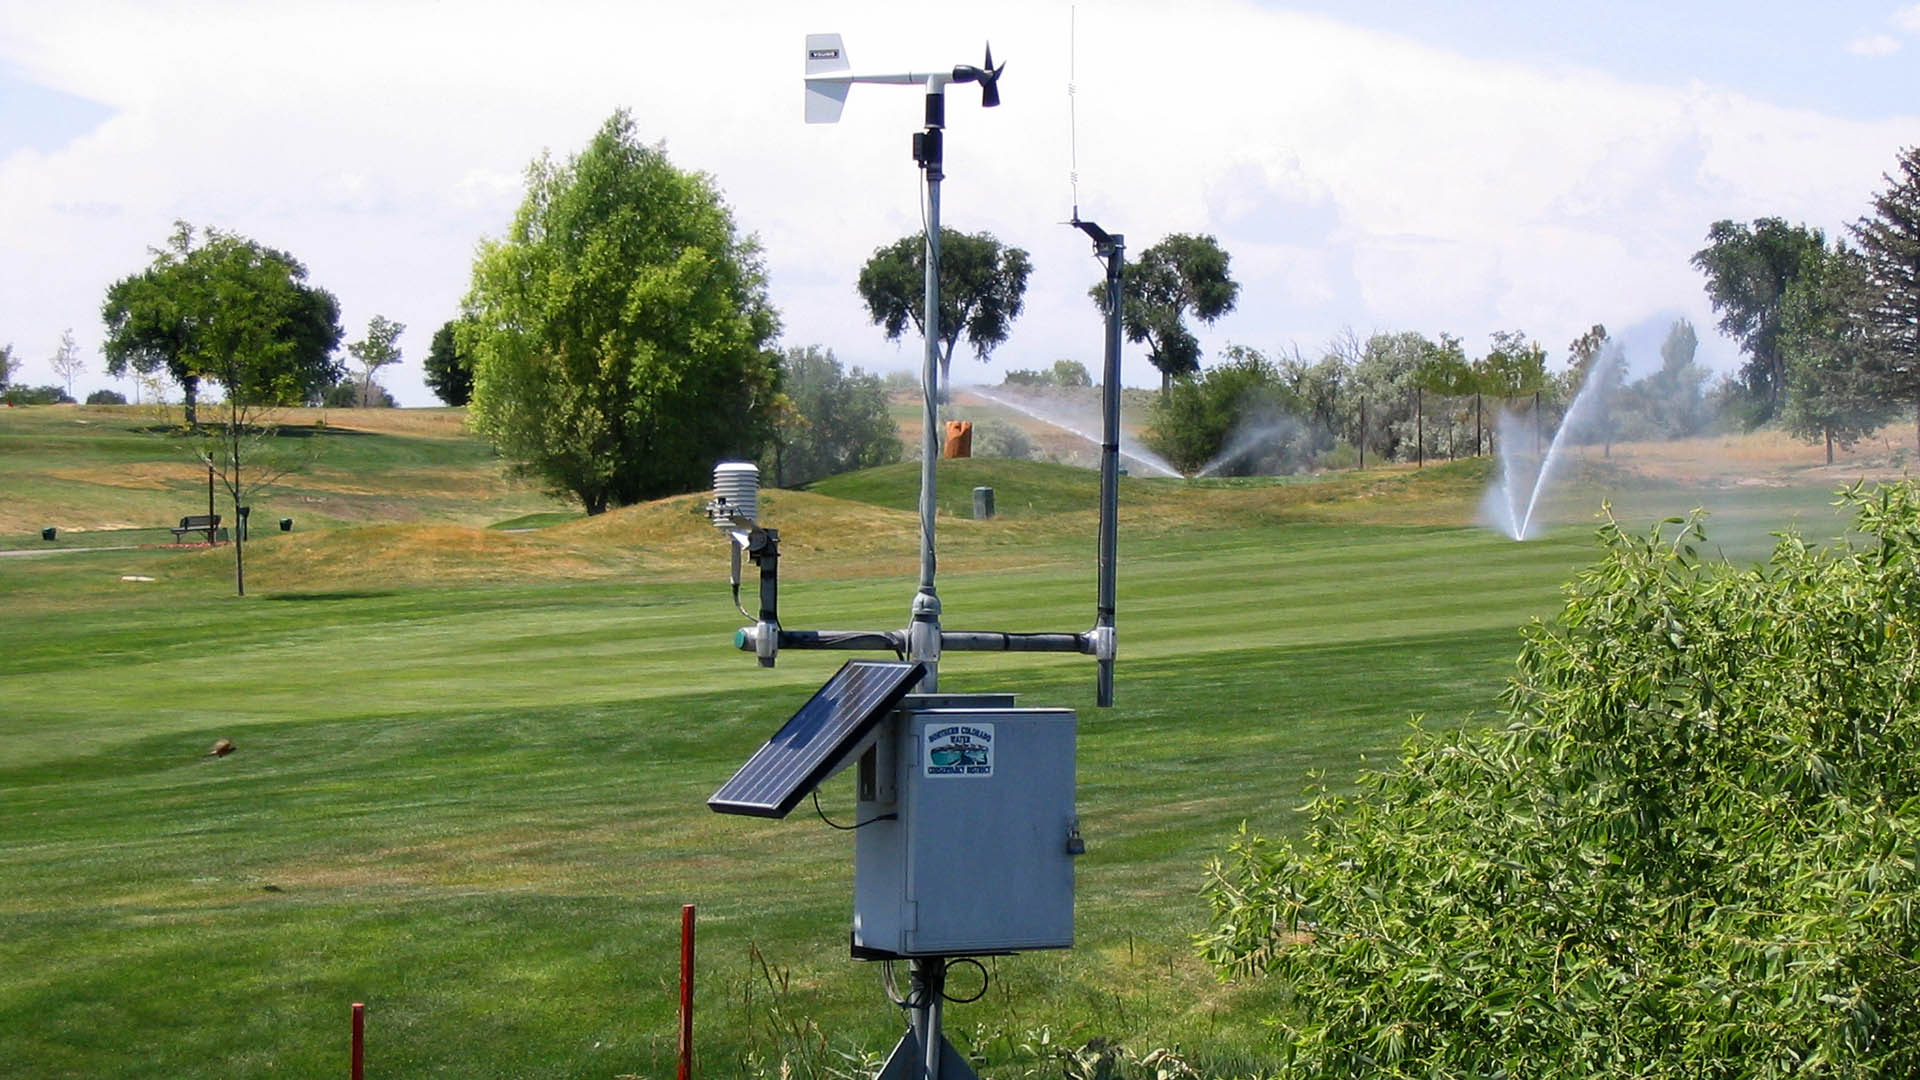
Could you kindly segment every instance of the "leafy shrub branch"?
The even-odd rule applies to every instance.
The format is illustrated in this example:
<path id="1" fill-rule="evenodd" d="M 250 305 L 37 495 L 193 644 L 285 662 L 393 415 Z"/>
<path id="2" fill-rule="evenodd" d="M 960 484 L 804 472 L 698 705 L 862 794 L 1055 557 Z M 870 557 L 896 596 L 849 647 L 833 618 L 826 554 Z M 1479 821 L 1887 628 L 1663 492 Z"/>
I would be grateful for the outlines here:
<path id="1" fill-rule="evenodd" d="M 1292 1076 L 1902 1077 L 1920 1075 L 1920 489 L 1903 484 L 1841 493 L 1856 520 L 1849 539 L 1825 549 L 1785 535 L 1767 564 L 1742 573 L 1701 558 L 1706 532 L 1698 515 L 1635 536 L 1607 524 L 1602 560 L 1578 576 L 1556 621 L 1530 626 L 1497 730 L 1416 733 L 1395 766 L 1366 776 L 1353 796 L 1317 790 L 1305 809 L 1311 825 L 1299 842 L 1268 841 L 1246 831 L 1210 872 L 1211 925 L 1201 946 L 1222 974 L 1286 979 L 1294 998 L 1278 1024 Z"/>

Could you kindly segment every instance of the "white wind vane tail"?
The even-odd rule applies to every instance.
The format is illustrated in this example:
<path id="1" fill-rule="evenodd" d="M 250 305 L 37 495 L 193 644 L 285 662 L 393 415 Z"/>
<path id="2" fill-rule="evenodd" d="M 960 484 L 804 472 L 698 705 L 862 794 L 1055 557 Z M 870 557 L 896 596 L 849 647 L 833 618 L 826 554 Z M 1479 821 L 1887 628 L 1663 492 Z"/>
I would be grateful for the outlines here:
<path id="1" fill-rule="evenodd" d="M 806 37 L 807 58 L 805 78 L 805 119 L 808 124 L 836 123 L 840 117 L 852 81 L 850 65 L 840 34 L 811 34 Z"/>

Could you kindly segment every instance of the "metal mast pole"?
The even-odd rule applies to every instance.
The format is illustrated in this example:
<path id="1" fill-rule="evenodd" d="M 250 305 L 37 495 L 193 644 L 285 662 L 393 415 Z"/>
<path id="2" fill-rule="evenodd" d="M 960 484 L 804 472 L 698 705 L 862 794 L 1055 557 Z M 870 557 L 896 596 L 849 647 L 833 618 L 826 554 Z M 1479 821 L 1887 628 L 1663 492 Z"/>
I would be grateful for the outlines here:
<path id="1" fill-rule="evenodd" d="M 1102 400 L 1103 425 L 1096 617 L 1095 634 L 1114 635 L 1116 599 L 1118 472 L 1120 417 L 1120 375 L 1124 257 L 1124 236 L 1104 233 L 1104 243 L 1096 237 L 1097 249 L 1106 263 L 1107 312 Z M 1096 706 L 1113 706 L 1114 664 L 1110 642 L 1097 664 Z"/>
<path id="2" fill-rule="evenodd" d="M 927 197 L 923 328 L 925 340 L 923 383 L 925 401 L 920 508 L 921 522 L 921 574 L 918 590 L 913 600 L 909 630 L 909 657 L 926 663 L 926 675 L 920 687 L 922 693 L 936 692 L 940 647 L 940 603 L 934 585 L 936 562 L 934 539 L 937 502 L 937 461 L 941 450 L 938 403 L 942 388 L 939 383 L 940 298 L 939 279 L 940 215 L 940 183 L 943 178 L 944 89 L 951 76 L 939 73 L 926 78 L 925 130 L 914 137 L 915 159 L 924 172 Z"/>

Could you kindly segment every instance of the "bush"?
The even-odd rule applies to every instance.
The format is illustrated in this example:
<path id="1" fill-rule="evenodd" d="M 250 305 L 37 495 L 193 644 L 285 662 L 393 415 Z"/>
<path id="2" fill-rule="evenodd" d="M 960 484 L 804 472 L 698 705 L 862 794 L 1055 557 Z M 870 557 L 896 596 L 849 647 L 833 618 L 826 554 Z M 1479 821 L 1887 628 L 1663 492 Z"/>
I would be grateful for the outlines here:
<path id="1" fill-rule="evenodd" d="M 1016 426 L 1006 421 L 997 419 L 988 419 L 975 422 L 972 448 L 974 457 L 1025 460 L 1033 456 L 1033 445 L 1026 433 Z"/>
<path id="2" fill-rule="evenodd" d="M 0 401 L 7 405 L 24 406 L 28 405 L 73 404 L 75 400 L 58 386 L 48 385 L 33 387 L 13 385 L 0 389 Z"/>
<path id="3" fill-rule="evenodd" d="M 1698 559 L 1706 535 L 1698 518 L 1636 538 L 1606 526 L 1602 561 L 1576 578 L 1557 622 L 1530 627 L 1506 698 L 1507 722 L 1495 731 L 1416 735 L 1395 767 L 1364 777 L 1359 795 L 1314 794 L 1306 835 L 1295 845 L 1244 834 L 1209 876 L 1213 918 L 1203 949 L 1223 973 L 1273 975 L 1292 984 L 1291 1012 L 1277 1019 L 1296 1076 L 1910 1077 L 1920 1074 L 1920 489 L 1905 484 L 1844 494 L 1857 516 L 1855 539 L 1824 553 L 1786 536 L 1766 566 L 1740 574 Z"/>
<path id="4" fill-rule="evenodd" d="M 122 393 L 108 389 L 100 389 L 90 393 L 85 400 L 86 405 L 126 405 L 127 401 Z"/>

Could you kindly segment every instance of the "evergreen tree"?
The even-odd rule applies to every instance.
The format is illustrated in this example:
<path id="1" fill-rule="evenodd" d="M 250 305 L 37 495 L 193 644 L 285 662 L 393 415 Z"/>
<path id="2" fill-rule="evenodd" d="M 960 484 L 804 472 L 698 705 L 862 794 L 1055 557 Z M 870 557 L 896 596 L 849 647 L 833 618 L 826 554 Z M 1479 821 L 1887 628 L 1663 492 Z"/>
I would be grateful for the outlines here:
<path id="1" fill-rule="evenodd" d="M 1835 443 L 1848 450 L 1858 438 L 1880 427 L 1895 406 L 1871 323 L 1873 296 L 1862 259 L 1843 244 L 1808 261 L 1784 297 L 1782 343 L 1787 362 L 1787 397 L 1780 415 L 1791 433 L 1810 440 L 1825 439 L 1827 464 L 1832 464 Z"/>
<path id="2" fill-rule="evenodd" d="M 1877 347 L 1886 362 L 1893 385 L 1916 405 L 1916 440 L 1920 443 L 1920 146 L 1903 149 L 1897 165 L 1898 177 L 1883 174 L 1889 188 L 1874 198 L 1874 215 L 1860 219 L 1850 228 L 1861 253 L 1870 298 L 1867 316 Z"/>

